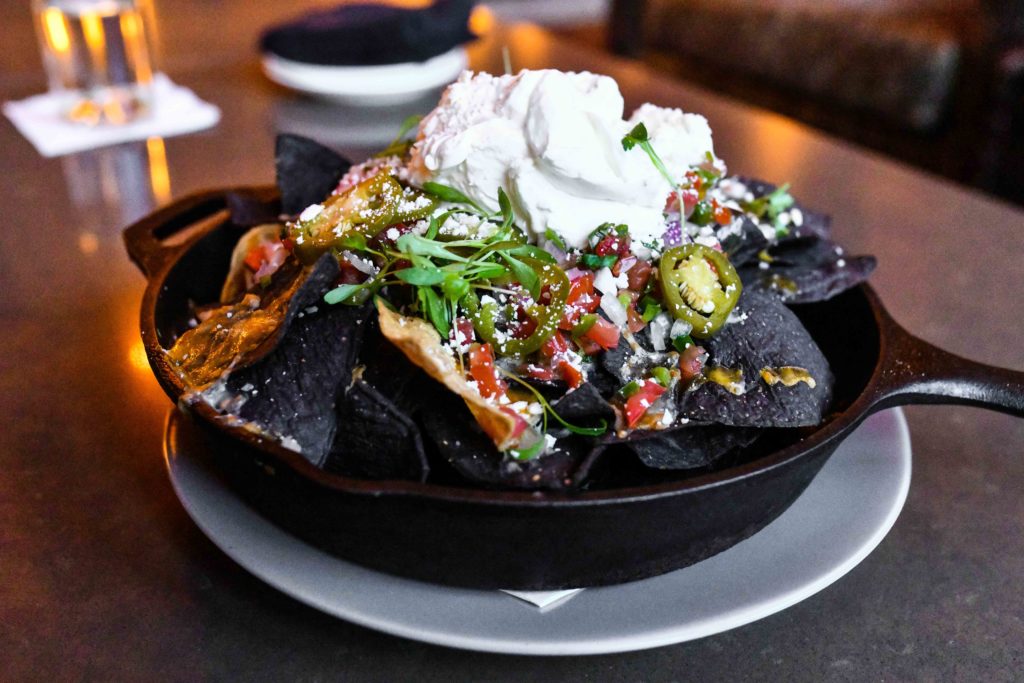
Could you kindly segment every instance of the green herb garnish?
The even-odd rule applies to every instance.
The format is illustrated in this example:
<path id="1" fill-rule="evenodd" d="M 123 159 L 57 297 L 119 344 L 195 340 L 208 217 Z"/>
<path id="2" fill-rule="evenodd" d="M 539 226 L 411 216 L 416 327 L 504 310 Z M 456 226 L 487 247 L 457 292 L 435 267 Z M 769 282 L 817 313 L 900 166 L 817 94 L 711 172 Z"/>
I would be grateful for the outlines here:
<path id="1" fill-rule="evenodd" d="M 557 233 L 550 228 L 545 229 L 545 237 L 563 252 L 568 252 L 567 246 L 563 238 Z"/>
<path id="2" fill-rule="evenodd" d="M 624 150 L 629 151 L 638 145 L 646 153 L 656 168 L 666 180 L 671 187 L 675 188 L 677 184 L 662 161 L 653 148 L 645 125 L 641 122 L 636 125 L 627 135 L 623 137 L 621 142 Z"/>
<path id="3" fill-rule="evenodd" d="M 580 256 L 580 263 L 584 266 L 590 269 L 595 270 L 605 267 L 613 267 L 618 259 L 617 255 L 611 254 L 602 256 L 595 254 L 587 253 Z"/>
<path id="4" fill-rule="evenodd" d="M 687 348 L 695 343 L 690 335 L 682 335 L 684 336 L 675 337 L 672 341 L 673 346 L 678 352 L 682 353 Z"/>
<path id="5" fill-rule="evenodd" d="M 405 139 L 406 135 L 423 119 L 422 115 L 417 114 L 408 117 L 404 120 L 396 136 L 392 142 L 380 152 L 375 155 L 376 157 L 401 156 L 405 155 L 412 143 L 411 141 Z"/>

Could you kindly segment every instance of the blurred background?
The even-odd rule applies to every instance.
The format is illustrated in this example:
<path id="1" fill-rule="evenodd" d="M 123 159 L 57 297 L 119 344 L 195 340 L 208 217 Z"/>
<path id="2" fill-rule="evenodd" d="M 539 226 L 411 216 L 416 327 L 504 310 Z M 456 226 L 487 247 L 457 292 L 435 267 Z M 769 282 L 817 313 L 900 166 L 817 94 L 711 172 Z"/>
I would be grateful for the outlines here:
<path id="1" fill-rule="evenodd" d="M 676 77 L 781 114 L 909 164 L 1024 204 L 1024 0 L 614 0 L 575 16 L 551 17 L 555 30 L 582 41 L 641 60 Z M 517 3 L 507 2 L 502 11 L 512 14 Z"/>
<path id="2" fill-rule="evenodd" d="M 1024 0 L 578 0 L 554 3 L 544 0 L 491 0 L 475 10 L 470 27 L 482 34 L 497 21 L 538 23 L 561 37 L 647 64 L 676 78 L 780 114 L 905 163 L 1024 205 Z M 189 12 L 160 12 L 164 0 L 155 0 L 159 61 L 168 73 L 223 68 L 224 61 L 249 59 L 259 36 L 232 26 L 271 26 L 309 10 L 339 5 L 337 0 L 264 0 L 245 3 L 195 0 Z M 28 32 L 11 32 L 6 35 L 25 45 L 5 45 L 0 83 L 6 92 L 33 91 L 43 87 L 38 53 Z M 290 119 L 307 131 L 317 127 L 317 117 L 330 120 L 329 109 L 283 103 L 278 126 L 286 130 Z M 0 21 L 25 23 L 26 3 L 1 3 Z M 185 31 L 204 51 L 180 51 L 159 48 Z M 395 126 L 370 111 L 363 115 L 367 128 Z M 392 0 L 386 4 L 417 7 L 431 4 L 429 0 Z M 352 112 L 350 132 L 359 130 L 359 112 Z"/>

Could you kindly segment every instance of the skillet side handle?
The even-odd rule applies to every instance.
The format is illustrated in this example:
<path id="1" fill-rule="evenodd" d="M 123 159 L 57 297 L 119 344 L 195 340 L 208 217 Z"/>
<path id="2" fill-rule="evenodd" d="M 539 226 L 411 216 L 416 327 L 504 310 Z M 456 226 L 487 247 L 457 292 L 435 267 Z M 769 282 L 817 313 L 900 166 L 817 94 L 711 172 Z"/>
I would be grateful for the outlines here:
<path id="1" fill-rule="evenodd" d="M 955 404 L 981 407 L 1024 418 L 1024 372 L 978 363 L 943 350 L 910 334 L 886 315 L 887 320 L 881 321 L 884 327 L 881 370 L 876 387 L 876 399 L 871 408 L 872 412 L 897 405 L 924 404 Z"/>
<path id="2" fill-rule="evenodd" d="M 265 187 L 236 187 L 197 192 L 183 197 L 137 221 L 123 231 L 123 238 L 130 258 L 147 277 L 153 277 L 181 249 L 183 245 L 167 245 L 163 241 L 228 207 L 228 198 L 233 195 L 242 195 L 266 202 L 276 197 L 276 189 Z"/>

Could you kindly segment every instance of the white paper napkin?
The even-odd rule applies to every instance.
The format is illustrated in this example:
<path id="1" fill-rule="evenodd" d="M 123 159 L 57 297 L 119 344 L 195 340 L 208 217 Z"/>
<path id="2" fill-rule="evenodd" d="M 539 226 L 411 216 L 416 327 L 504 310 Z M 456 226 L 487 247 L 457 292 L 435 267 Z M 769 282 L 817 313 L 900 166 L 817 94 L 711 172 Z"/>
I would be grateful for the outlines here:
<path id="1" fill-rule="evenodd" d="M 570 598 L 583 590 L 582 588 L 573 589 L 546 591 L 525 591 L 503 590 L 502 592 L 534 605 L 544 611 L 558 604 L 562 604 Z"/>
<path id="2" fill-rule="evenodd" d="M 128 124 L 117 126 L 89 126 L 69 122 L 60 115 L 60 99 L 48 93 L 2 104 L 3 112 L 44 157 L 52 157 L 123 142 L 144 139 L 155 136 L 166 137 L 193 132 L 215 126 L 220 119 L 220 110 L 215 106 L 200 99 L 190 89 L 174 84 L 165 74 L 155 74 L 152 84 L 153 104 L 150 115 Z"/>

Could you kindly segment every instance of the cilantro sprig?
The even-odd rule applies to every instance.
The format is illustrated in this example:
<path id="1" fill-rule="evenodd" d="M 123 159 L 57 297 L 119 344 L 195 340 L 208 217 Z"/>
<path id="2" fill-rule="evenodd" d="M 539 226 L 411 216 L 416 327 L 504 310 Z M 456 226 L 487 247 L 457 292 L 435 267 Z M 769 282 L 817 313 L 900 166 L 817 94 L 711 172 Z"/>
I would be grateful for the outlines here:
<path id="1" fill-rule="evenodd" d="M 622 146 L 625 151 L 629 151 L 635 147 L 638 146 L 646 153 L 655 167 L 666 180 L 672 188 L 677 188 L 677 183 L 669 172 L 664 163 L 655 151 L 651 143 L 648 132 L 644 123 L 640 122 L 628 133 L 621 140 Z"/>

